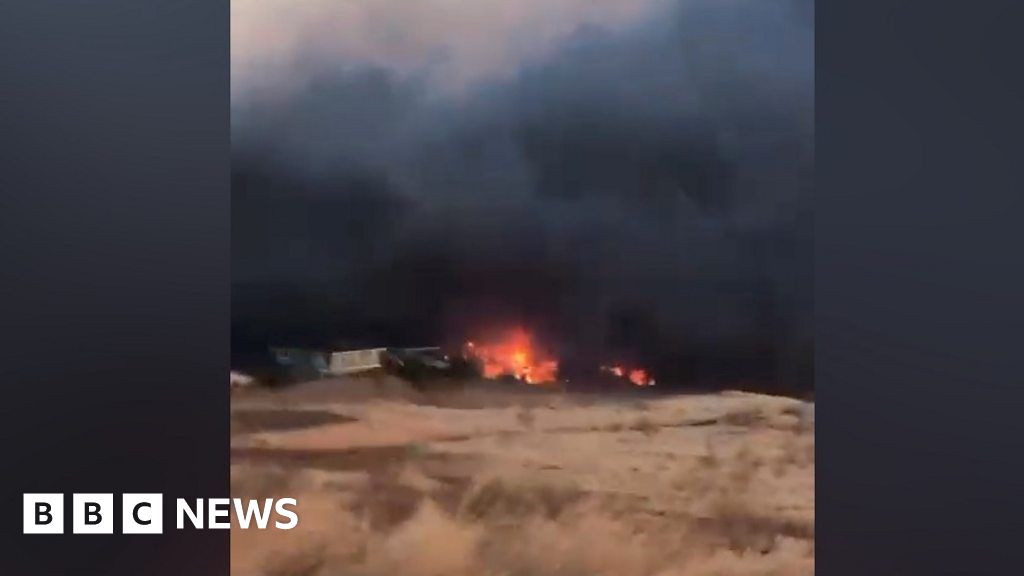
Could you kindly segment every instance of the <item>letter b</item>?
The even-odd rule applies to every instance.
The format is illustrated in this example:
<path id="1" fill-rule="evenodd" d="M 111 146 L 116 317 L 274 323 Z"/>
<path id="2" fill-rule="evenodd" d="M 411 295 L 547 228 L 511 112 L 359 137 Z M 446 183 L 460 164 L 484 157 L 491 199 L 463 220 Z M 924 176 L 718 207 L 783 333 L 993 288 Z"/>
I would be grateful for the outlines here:
<path id="1" fill-rule="evenodd" d="M 113 494 L 73 494 L 72 522 L 73 534 L 112 534 L 114 525 L 113 516 Z"/>
<path id="2" fill-rule="evenodd" d="M 35 503 L 36 515 L 35 523 L 38 525 L 44 525 L 52 523 L 53 518 L 51 512 L 51 505 L 47 503 Z"/>
<path id="3" fill-rule="evenodd" d="M 45 494 L 23 494 L 23 534 L 63 534 L 63 494 L 55 493 L 47 493 Z"/>

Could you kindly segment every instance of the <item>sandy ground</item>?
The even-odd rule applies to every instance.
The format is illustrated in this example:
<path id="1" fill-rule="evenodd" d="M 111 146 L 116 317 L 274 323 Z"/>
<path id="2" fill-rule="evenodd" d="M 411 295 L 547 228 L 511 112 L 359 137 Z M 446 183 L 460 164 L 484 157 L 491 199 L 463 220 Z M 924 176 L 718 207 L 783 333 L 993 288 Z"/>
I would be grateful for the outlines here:
<path id="1" fill-rule="evenodd" d="M 484 382 L 459 391 L 420 394 L 389 378 L 320 381 L 275 392 L 248 390 L 234 394 L 232 404 L 232 495 L 241 498 L 297 497 L 300 523 L 293 531 L 232 530 L 232 573 L 238 576 L 387 576 L 536 576 L 805 575 L 814 573 L 814 404 L 751 394 L 576 396 Z"/>

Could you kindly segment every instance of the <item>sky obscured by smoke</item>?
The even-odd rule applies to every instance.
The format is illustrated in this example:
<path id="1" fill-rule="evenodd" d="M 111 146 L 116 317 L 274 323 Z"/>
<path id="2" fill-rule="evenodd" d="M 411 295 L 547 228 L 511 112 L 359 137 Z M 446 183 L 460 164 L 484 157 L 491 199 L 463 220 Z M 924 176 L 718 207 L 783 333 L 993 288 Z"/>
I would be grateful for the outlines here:
<path id="1" fill-rule="evenodd" d="M 456 340 L 514 323 L 535 331 L 563 358 L 625 358 L 681 380 L 710 377 L 725 370 L 768 381 L 802 378 L 810 360 L 811 267 L 813 164 L 813 4 L 799 0 L 619 0 L 411 1 L 232 0 L 233 334 L 239 346 L 298 340 L 417 345 Z"/>
<path id="2" fill-rule="evenodd" d="M 617 31 L 649 19 L 671 4 L 666 0 L 425 0 L 232 0 L 232 74 L 235 94 L 244 98 L 255 92 L 288 92 L 323 70 L 354 65 L 377 66 L 405 76 L 427 73 L 435 91 L 450 94 L 470 90 L 481 82 L 512 79 L 523 66 L 542 60 L 558 50 L 561 43 L 583 26 L 597 26 Z"/>

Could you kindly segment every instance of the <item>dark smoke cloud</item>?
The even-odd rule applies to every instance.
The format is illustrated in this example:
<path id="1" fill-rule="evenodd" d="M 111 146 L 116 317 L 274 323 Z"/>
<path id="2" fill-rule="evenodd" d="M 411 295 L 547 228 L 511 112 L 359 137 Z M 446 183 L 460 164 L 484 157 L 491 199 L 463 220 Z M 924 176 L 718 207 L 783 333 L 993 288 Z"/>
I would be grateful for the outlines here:
<path id="1" fill-rule="evenodd" d="M 630 358 L 678 382 L 717 376 L 757 378 L 782 387 L 809 386 L 811 289 L 811 196 L 813 185 L 813 11 L 809 3 L 786 0 L 703 0 L 682 3 L 668 15 L 624 32 L 581 27 L 551 57 L 520 69 L 514 79 L 480 85 L 453 97 L 436 94 L 427 73 L 412 76 L 354 62 L 324 66 L 303 88 L 275 98 L 246 98 L 233 109 L 233 331 L 238 348 L 278 341 L 420 344 L 464 338 L 498 324 L 521 323 L 540 333 L 565 359 Z"/>

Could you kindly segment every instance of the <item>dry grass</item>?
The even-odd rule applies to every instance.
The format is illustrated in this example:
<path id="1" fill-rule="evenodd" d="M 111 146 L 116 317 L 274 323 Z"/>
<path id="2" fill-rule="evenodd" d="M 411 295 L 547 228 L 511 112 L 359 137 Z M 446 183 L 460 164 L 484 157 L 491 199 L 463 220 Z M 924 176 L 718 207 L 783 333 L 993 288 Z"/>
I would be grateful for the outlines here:
<path id="1" fill-rule="evenodd" d="M 638 431 L 647 436 L 652 436 L 656 434 L 660 431 L 660 426 L 644 416 L 640 416 L 630 427 L 631 430 Z"/>
<path id="2" fill-rule="evenodd" d="M 420 402 L 390 397 L 376 400 L 318 393 L 316 400 L 302 400 L 302 391 L 287 398 L 259 398 L 258 405 L 287 403 L 295 410 L 317 407 L 354 418 L 341 425 L 326 424 L 319 429 L 239 433 L 234 442 L 242 448 L 258 437 L 273 457 L 252 460 L 239 448 L 232 465 L 232 491 L 238 497 L 297 496 L 301 523 L 294 531 L 232 531 L 232 572 L 239 576 L 388 576 L 587 576 L 806 575 L 814 573 L 814 429 L 792 424 L 802 414 L 786 400 L 724 395 L 606 403 L 590 397 L 583 404 L 566 397 L 489 398 L 479 393 L 472 401 Z M 375 434 L 398 441 L 399 446 L 351 446 L 358 442 L 375 443 Z M 238 401 L 237 410 L 254 408 Z"/>

